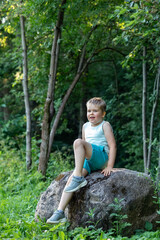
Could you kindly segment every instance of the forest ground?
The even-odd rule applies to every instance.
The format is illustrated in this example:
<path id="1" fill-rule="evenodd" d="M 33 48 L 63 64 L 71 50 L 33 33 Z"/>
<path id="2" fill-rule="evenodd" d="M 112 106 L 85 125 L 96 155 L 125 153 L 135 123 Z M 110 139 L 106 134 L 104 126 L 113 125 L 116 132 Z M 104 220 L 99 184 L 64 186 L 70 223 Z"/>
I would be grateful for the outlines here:
<path id="1" fill-rule="evenodd" d="M 83 239 L 106 239 L 125 240 L 129 239 L 146 240 L 155 240 L 160 239 L 160 230 L 155 231 L 143 229 L 137 231 L 132 237 L 122 236 L 104 232 L 100 229 L 95 230 L 93 225 L 85 228 L 76 228 L 71 231 L 68 230 L 69 223 L 62 225 L 63 224 L 53 225 L 48 225 L 41 221 L 35 222 L 34 218 L 35 210 L 41 194 L 49 185 L 54 178 L 62 171 L 70 170 L 72 167 L 70 163 L 70 157 L 68 156 L 67 164 L 64 167 L 63 157 L 60 151 L 56 152 L 54 156 L 54 163 L 50 163 L 48 172 L 45 180 L 37 170 L 38 162 L 34 162 L 31 170 L 27 172 L 24 158 L 23 151 L 18 151 L 14 149 L 9 149 L 1 143 L 0 160 L 0 235 L 0 239 L 8 239 L 12 240 L 23 239 L 32 239 L 36 240 L 43 239 L 47 240 L 54 239 L 76 239 L 74 240 Z M 35 159 L 36 153 L 35 151 L 33 154 Z M 55 171 L 53 172 L 53 166 Z"/>

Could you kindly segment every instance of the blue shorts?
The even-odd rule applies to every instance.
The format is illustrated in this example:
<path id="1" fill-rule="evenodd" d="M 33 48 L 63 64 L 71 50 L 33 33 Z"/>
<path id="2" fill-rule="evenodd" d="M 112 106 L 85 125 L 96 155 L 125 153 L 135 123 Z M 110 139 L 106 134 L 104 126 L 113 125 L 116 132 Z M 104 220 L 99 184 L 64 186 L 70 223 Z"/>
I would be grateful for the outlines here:
<path id="1" fill-rule="evenodd" d="M 105 167 L 108 160 L 108 156 L 104 148 L 104 146 L 98 146 L 94 144 L 90 144 L 92 145 L 92 155 L 90 159 L 85 159 L 83 167 L 84 168 L 88 171 L 89 174 L 94 171 L 103 169 Z"/>

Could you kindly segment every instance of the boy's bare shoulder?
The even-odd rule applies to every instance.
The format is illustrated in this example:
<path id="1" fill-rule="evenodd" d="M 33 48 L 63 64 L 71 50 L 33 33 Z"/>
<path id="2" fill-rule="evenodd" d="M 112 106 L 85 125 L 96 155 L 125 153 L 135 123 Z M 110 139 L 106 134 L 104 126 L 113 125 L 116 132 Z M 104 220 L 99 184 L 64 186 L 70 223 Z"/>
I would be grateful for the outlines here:
<path id="1" fill-rule="evenodd" d="M 104 126 L 112 127 L 111 126 L 111 125 L 108 121 L 104 121 L 103 127 Z"/>
<path id="2" fill-rule="evenodd" d="M 111 124 L 107 121 L 105 121 L 103 125 L 103 129 L 111 129 L 112 131 L 112 127 Z"/>

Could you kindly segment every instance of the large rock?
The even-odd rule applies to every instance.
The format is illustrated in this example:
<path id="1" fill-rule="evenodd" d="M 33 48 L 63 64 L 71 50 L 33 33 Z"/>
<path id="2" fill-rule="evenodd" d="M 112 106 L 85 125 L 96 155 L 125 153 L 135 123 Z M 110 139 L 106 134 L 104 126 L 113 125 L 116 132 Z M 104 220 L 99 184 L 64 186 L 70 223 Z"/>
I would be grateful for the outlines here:
<path id="1" fill-rule="evenodd" d="M 109 215 L 116 210 L 109 205 L 113 203 L 115 198 L 124 200 L 121 200 L 122 214 L 127 214 L 128 216 L 127 222 L 132 223 L 128 230 L 131 234 L 137 229 L 144 228 L 146 222 L 151 222 L 155 226 L 158 219 L 157 206 L 154 202 L 153 196 L 155 195 L 155 187 L 149 176 L 143 173 L 138 172 L 125 169 L 120 169 L 116 172 L 114 172 L 108 177 L 106 177 L 99 172 L 96 172 L 86 177 L 88 184 L 83 188 L 76 192 L 67 208 L 65 213 L 67 216 L 72 228 L 79 226 L 86 226 L 88 221 L 96 223 L 98 222 L 97 227 L 101 227 L 105 230 L 108 230 L 112 225 L 113 220 Z M 66 172 L 58 176 L 41 196 L 36 209 L 35 217 L 36 221 L 39 218 L 43 220 L 48 218 L 52 215 L 53 211 L 57 209 L 63 189 L 71 172 Z M 94 210 L 94 216 L 91 217 L 88 213 L 90 209 Z"/>

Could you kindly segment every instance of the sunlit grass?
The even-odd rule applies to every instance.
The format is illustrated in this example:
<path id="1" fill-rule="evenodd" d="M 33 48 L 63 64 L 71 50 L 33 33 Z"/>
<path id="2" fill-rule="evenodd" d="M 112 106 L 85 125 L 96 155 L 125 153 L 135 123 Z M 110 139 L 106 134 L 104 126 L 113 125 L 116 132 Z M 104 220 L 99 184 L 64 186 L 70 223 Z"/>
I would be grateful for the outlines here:
<path id="1" fill-rule="evenodd" d="M 50 163 L 48 175 L 44 182 L 42 175 L 37 170 L 37 166 L 33 161 L 33 168 L 28 172 L 26 171 L 25 160 L 21 158 L 19 153 L 13 149 L 7 149 L 3 144 L 3 148 L 0 153 L 0 239 L 11 239 L 15 240 L 20 239 L 31 239 L 36 240 L 43 239 L 47 240 L 54 239 L 73 239 L 77 240 L 86 239 L 96 239 L 100 240 L 107 239 L 125 240 L 130 238 L 120 236 L 114 237 L 104 232 L 100 229 L 96 230 L 91 226 L 84 228 L 76 228 L 72 230 L 68 230 L 69 223 L 56 225 L 48 225 L 41 221 L 35 222 L 34 218 L 35 210 L 41 194 L 47 188 L 54 177 L 60 173 L 57 171 L 64 171 L 63 157 L 61 153 L 57 153 L 57 158 L 55 155 L 54 169 Z M 135 235 L 129 239 L 145 240 L 147 239 L 156 240 L 160 238 L 160 230 L 155 232 L 145 232 L 139 235 Z M 67 170 L 72 167 L 66 157 L 66 162 Z M 53 172 L 55 168 L 57 172 Z"/>

